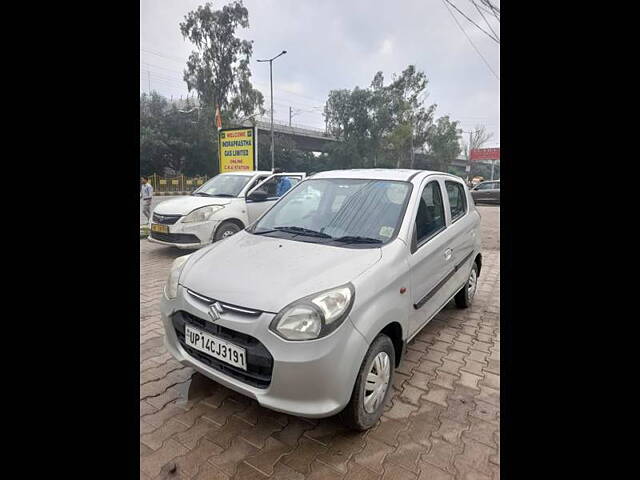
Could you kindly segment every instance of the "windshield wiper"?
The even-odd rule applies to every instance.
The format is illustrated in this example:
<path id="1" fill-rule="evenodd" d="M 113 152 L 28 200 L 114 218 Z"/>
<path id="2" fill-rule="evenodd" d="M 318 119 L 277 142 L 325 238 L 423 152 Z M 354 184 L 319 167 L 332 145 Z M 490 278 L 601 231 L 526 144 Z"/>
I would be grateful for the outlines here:
<path id="1" fill-rule="evenodd" d="M 332 239 L 335 241 L 345 243 L 356 243 L 371 244 L 382 243 L 382 241 L 378 239 L 368 237 L 356 236 L 343 236 Z"/>
<path id="2" fill-rule="evenodd" d="M 283 226 L 279 227 L 275 227 L 274 230 L 281 231 L 288 233 L 292 233 L 306 236 L 331 239 L 331 236 L 322 232 L 317 231 L 295 226 Z"/>
<path id="3" fill-rule="evenodd" d="M 223 197 L 235 197 L 236 195 L 224 193 L 219 193 L 221 194 L 214 194 L 210 196 Z"/>
<path id="4" fill-rule="evenodd" d="M 196 192 L 191 195 L 193 196 L 206 196 L 210 197 L 211 195 L 207 193 L 203 192 Z"/>

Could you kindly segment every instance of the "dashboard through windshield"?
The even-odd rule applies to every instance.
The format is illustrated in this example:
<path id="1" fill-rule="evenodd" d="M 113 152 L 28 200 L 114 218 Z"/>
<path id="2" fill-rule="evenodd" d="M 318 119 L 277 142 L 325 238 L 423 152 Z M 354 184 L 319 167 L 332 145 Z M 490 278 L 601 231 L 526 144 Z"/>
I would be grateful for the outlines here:
<path id="1" fill-rule="evenodd" d="M 402 221 L 411 189 L 411 183 L 402 181 L 359 179 L 331 179 L 308 179 L 296 187 L 261 218 L 249 231 L 254 234 L 288 238 L 308 242 L 377 247 L 386 243 L 395 237 Z"/>

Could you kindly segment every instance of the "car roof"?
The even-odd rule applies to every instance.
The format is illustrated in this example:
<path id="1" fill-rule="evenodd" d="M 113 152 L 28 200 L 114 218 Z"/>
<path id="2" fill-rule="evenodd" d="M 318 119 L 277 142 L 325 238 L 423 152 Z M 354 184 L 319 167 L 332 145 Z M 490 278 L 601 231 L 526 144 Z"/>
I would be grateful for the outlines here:
<path id="1" fill-rule="evenodd" d="M 450 175 L 444 172 L 412 169 L 392 169 L 372 168 L 370 169 L 360 169 L 338 170 L 319 172 L 314 174 L 312 178 L 347 178 L 366 179 L 389 180 L 396 180 L 407 181 L 420 173 L 429 174 Z"/>

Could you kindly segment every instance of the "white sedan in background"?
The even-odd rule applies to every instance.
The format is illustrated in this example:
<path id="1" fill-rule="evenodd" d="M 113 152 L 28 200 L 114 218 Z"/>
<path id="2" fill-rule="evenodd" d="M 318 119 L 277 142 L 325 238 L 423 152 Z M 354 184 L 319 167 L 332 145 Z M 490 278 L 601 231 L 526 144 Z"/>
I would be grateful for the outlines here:
<path id="1" fill-rule="evenodd" d="M 150 242 L 172 246 L 182 249 L 196 249 L 234 234 L 251 224 L 269 208 L 290 188 L 306 177 L 306 173 L 283 173 L 273 174 L 268 171 L 251 171 L 246 172 L 223 173 L 212 178 L 188 196 L 184 196 L 159 203 L 154 210 L 150 222 L 150 234 L 148 238 Z"/>

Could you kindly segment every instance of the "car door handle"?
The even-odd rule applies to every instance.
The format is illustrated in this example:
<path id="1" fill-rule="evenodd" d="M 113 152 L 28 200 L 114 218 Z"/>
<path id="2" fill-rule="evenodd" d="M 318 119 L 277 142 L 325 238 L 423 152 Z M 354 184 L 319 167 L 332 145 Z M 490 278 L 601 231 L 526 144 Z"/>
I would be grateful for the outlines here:
<path id="1" fill-rule="evenodd" d="M 450 260 L 452 256 L 452 249 L 448 248 L 450 249 L 445 250 L 444 254 L 445 260 Z"/>

